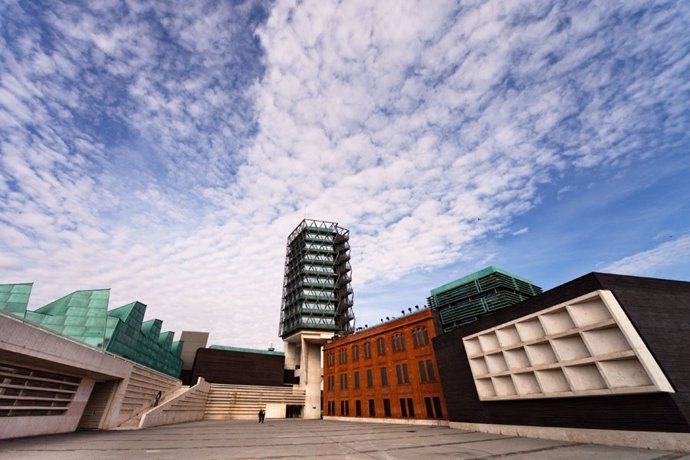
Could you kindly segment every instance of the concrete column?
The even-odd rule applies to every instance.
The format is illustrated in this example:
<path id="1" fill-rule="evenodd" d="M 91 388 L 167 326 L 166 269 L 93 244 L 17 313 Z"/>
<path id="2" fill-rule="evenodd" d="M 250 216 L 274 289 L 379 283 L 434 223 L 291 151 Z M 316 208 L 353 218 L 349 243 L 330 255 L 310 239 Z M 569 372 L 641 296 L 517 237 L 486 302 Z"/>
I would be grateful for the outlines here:
<path id="1" fill-rule="evenodd" d="M 303 417 L 306 419 L 319 419 L 321 416 L 321 384 L 322 380 L 321 367 L 321 344 L 309 342 L 302 336 L 302 370 L 300 383 L 304 382 L 305 398 L 305 404 Z"/>

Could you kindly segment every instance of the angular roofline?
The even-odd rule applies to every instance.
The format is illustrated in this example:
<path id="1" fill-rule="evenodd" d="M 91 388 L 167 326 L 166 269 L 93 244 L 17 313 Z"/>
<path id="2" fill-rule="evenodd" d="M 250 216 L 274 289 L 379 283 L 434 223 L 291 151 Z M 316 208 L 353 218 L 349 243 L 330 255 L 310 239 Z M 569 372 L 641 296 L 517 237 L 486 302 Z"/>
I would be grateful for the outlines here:
<path id="1" fill-rule="evenodd" d="M 438 287 L 431 290 L 431 296 L 436 295 L 456 287 L 479 279 L 494 273 L 500 273 L 527 283 L 532 285 L 536 285 L 530 280 L 494 266 L 488 266 L 488 267 Z"/>

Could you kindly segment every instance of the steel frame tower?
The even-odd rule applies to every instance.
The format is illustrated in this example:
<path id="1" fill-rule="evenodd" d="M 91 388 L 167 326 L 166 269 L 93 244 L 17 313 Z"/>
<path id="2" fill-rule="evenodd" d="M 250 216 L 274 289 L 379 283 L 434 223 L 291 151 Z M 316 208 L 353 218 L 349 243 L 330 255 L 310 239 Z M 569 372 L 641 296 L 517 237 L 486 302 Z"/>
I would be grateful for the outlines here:
<path id="1" fill-rule="evenodd" d="M 302 414 L 304 418 L 321 418 L 321 346 L 334 336 L 346 336 L 354 331 L 353 297 L 350 260 L 349 231 L 334 222 L 305 219 L 288 235 L 280 323 L 280 335 L 285 343 L 285 369 L 294 370 L 294 376 L 300 382 L 294 385 L 305 391 L 305 406 Z"/>
<path id="2" fill-rule="evenodd" d="M 350 259 L 349 230 L 339 227 L 337 223 L 304 219 L 288 237 L 286 256 L 280 327 L 280 334 L 282 338 L 302 329 L 334 332 L 338 336 L 348 335 L 354 331 L 353 297 Z"/>

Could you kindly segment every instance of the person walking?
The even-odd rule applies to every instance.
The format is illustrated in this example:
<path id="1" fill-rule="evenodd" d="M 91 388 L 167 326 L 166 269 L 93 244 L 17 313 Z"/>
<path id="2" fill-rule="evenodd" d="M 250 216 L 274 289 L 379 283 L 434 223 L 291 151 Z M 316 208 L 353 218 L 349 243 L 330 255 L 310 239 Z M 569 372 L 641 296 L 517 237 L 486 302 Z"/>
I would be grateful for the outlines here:
<path id="1" fill-rule="evenodd" d="M 259 423 L 263 423 L 263 409 L 260 408 L 259 412 L 258 413 L 258 419 Z"/>

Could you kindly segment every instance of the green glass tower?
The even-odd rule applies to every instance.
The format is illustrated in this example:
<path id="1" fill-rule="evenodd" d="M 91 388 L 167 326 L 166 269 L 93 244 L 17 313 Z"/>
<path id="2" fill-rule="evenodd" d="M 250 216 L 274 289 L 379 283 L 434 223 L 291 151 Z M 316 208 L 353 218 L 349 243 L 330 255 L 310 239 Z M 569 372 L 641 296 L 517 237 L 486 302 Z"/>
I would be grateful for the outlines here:
<path id="1" fill-rule="evenodd" d="M 331 331 L 338 335 L 347 335 L 354 330 L 353 293 L 351 286 L 351 277 L 349 231 L 336 223 L 305 219 L 288 235 L 280 323 L 280 336 L 284 338 L 301 330 Z"/>
<path id="2" fill-rule="evenodd" d="M 473 321 L 496 310 L 513 305 L 541 293 L 542 289 L 526 279 L 495 267 L 491 266 L 431 290 L 431 295 L 427 300 L 430 307 L 434 310 L 438 310 L 443 330 L 447 332 L 462 324 Z"/>

